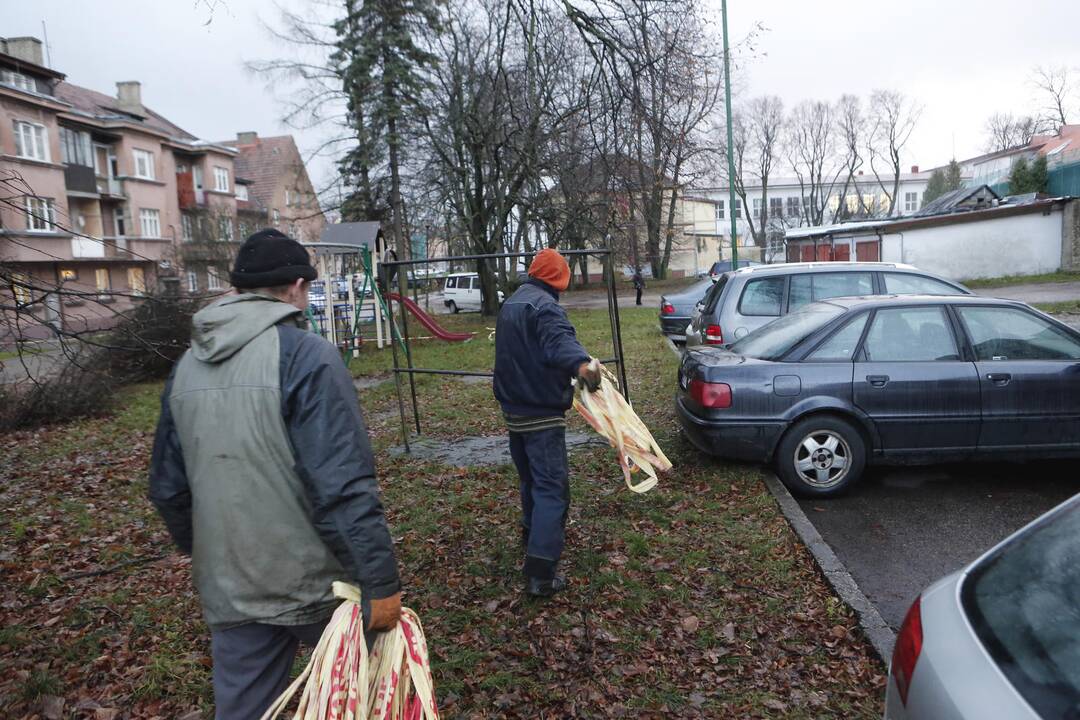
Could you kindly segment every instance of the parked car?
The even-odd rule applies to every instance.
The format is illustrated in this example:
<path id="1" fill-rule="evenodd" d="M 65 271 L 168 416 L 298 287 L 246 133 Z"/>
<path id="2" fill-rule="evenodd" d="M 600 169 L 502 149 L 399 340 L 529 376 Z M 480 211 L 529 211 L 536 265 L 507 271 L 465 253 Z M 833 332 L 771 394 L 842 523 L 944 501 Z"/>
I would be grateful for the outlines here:
<path id="1" fill-rule="evenodd" d="M 885 715 L 887 720 L 981 720 L 985 718 L 1007 718 L 1011 720 L 1080 718 L 1080 557 L 1080 494 L 1019 530 L 965 568 L 934 583 L 915 600 L 902 623 L 890 664 Z"/>
<path id="2" fill-rule="evenodd" d="M 781 480 L 796 494 L 821 497 L 838 494 L 858 480 L 867 462 L 923 463 L 1001 454 L 1010 458 L 1080 456 L 1080 333 L 1020 302 L 961 295 L 838 298 L 806 305 L 726 347 L 690 347 L 680 365 L 677 413 L 688 438 L 699 448 L 715 455 L 773 463 Z"/>
<path id="3" fill-rule="evenodd" d="M 443 293 L 443 303 L 453 314 L 462 310 L 475 311 L 480 311 L 482 306 L 482 298 L 479 273 L 455 273 L 447 276 L 444 282 Z M 498 303 L 502 303 L 504 299 L 503 291 L 498 291 Z"/>
<path id="4" fill-rule="evenodd" d="M 687 327 L 690 322 L 693 310 L 713 285 L 713 280 L 708 278 L 698 281 L 681 291 L 661 296 L 659 318 L 662 332 L 674 341 L 679 342 L 685 341 L 685 335 Z"/>
<path id="5" fill-rule="evenodd" d="M 847 263 L 825 262 L 821 263 L 789 263 L 755 266 L 724 273 L 718 278 L 713 288 L 693 312 L 686 340 L 688 346 L 707 344 L 719 345 L 734 342 L 771 321 L 811 302 L 832 297 L 893 294 L 923 294 L 946 295 L 971 294 L 964 286 L 904 264 L 859 262 Z"/>

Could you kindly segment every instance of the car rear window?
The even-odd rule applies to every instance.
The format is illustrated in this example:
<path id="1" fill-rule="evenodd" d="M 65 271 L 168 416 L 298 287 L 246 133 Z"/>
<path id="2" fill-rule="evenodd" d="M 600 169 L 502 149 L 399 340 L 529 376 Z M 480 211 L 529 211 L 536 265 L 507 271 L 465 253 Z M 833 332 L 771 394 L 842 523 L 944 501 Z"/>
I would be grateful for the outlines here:
<path id="1" fill-rule="evenodd" d="M 730 350 L 735 353 L 749 357 L 764 359 L 776 359 L 781 357 L 797 344 L 838 316 L 846 312 L 844 308 L 828 303 L 815 303 L 773 321 L 732 344 Z"/>
<path id="2" fill-rule="evenodd" d="M 940 280 L 911 273 L 884 273 L 883 277 L 885 289 L 885 293 L 901 295 L 959 295 L 964 294 L 962 290 Z"/>
<path id="3" fill-rule="evenodd" d="M 775 277 L 761 278 L 751 280 L 746 283 L 739 304 L 739 314 L 746 316 L 780 316 L 785 282 L 783 275 Z"/>
<path id="4" fill-rule="evenodd" d="M 1074 718 L 1080 706 L 1080 503 L 1074 501 L 1043 520 L 976 566 L 965 580 L 961 590 L 962 601 L 976 634 L 1010 682 L 1042 718 Z"/>
<path id="5" fill-rule="evenodd" d="M 703 301 L 705 312 L 710 314 L 714 312 L 725 287 L 728 282 L 730 276 L 726 274 L 720 276 L 713 286 L 708 292 Z"/>

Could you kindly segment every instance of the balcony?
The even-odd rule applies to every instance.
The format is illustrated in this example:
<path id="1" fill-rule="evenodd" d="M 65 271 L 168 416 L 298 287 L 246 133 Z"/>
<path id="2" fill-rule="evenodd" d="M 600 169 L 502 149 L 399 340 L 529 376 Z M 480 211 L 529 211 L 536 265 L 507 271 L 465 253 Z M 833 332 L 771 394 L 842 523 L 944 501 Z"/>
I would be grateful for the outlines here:
<path id="1" fill-rule="evenodd" d="M 122 199 L 127 198 L 123 187 L 123 183 L 120 179 L 98 176 L 96 179 L 97 192 L 102 196 L 102 199 Z"/>
<path id="2" fill-rule="evenodd" d="M 95 172 L 92 167 L 72 164 L 64 167 L 65 188 L 70 192 L 93 194 L 99 193 L 95 176 Z"/>
<path id="3" fill-rule="evenodd" d="M 199 207 L 204 207 L 206 203 L 205 194 L 203 190 L 195 187 L 193 174 L 189 171 L 176 173 L 179 208 L 183 210 L 192 209 Z"/>

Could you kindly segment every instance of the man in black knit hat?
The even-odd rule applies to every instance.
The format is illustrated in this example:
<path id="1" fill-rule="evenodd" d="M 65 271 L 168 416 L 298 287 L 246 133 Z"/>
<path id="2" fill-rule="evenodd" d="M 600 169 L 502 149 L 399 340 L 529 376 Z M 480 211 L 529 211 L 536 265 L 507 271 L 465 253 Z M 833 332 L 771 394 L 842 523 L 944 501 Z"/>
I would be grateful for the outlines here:
<path id="1" fill-rule="evenodd" d="M 351 378 L 333 345 L 301 328 L 310 282 L 318 276 L 303 245 L 270 228 L 250 236 L 240 248 L 230 280 L 236 291 L 198 312 L 193 319 L 192 343 L 165 387 L 150 469 L 150 496 L 179 549 L 192 557 L 192 573 L 212 635 L 213 679 L 217 719 L 258 719 L 286 686 L 299 641 L 315 644 L 336 605 L 330 583 L 339 579 L 361 586 L 366 629 L 372 632 L 394 628 L 400 616 L 400 585 L 395 557 L 377 486 L 375 464 Z"/>

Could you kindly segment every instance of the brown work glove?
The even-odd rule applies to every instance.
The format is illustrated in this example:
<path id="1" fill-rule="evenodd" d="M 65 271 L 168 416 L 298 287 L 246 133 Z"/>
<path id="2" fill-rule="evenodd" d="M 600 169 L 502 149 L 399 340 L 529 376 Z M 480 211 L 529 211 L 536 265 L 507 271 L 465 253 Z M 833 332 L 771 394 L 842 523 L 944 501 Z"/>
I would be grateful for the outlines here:
<path id="1" fill-rule="evenodd" d="M 583 363 L 579 366 L 577 375 L 580 383 L 591 392 L 595 392 L 599 389 L 601 381 L 600 362 L 594 358 L 587 362 Z"/>
<path id="2" fill-rule="evenodd" d="M 370 618 L 367 630 L 383 632 L 394 629 L 400 620 L 401 612 L 401 593 L 399 592 L 382 599 L 372 599 L 370 605 Z"/>

